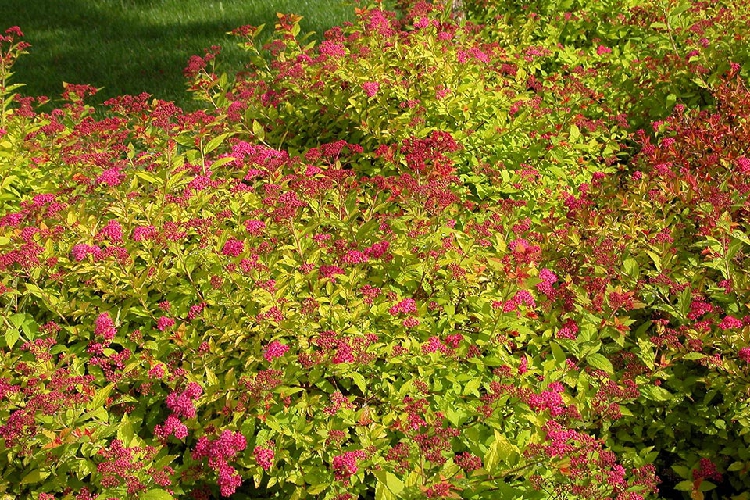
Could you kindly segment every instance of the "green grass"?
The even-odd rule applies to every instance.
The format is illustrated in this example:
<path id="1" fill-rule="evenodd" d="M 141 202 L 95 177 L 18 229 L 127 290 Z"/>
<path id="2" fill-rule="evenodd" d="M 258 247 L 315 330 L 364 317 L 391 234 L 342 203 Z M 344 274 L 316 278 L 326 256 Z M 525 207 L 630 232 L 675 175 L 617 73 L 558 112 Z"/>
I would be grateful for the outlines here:
<path id="1" fill-rule="evenodd" d="M 202 54 L 205 47 L 220 45 L 225 49 L 219 61 L 226 69 L 240 70 L 246 62 L 244 53 L 237 45 L 238 39 L 225 33 L 239 26 L 266 24 L 265 35 L 271 35 L 277 12 L 303 15 L 302 31 L 315 31 L 318 39 L 329 28 L 354 18 L 353 7 L 340 0 L 0 0 L 1 29 L 18 24 L 24 32 L 26 41 L 32 44 L 28 54 L 21 58 L 14 69 L 14 82 L 27 85 L 20 91 L 26 95 L 46 95 L 54 99 L 62 93 L 62 82 L 84 83 L 103 88 L 98 97 L 98 102 L 117 95 L 147 92 L 157 98 L 174 101 L 188 108 L 191 100 L 182 71 L 191 55 Z"/>

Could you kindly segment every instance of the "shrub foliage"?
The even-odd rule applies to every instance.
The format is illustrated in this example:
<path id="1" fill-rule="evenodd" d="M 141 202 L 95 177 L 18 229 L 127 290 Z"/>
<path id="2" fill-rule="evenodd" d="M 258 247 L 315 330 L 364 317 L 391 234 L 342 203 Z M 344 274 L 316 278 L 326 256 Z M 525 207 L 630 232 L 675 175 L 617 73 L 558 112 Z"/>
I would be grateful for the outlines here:
<path id="1" fill-rule="evenodd" d="M 458 21 L 441 4 L 400 2 L 398 13 L 373 5 L 357 9 L 358 22 L 330 30 L 321 44 L 307 43 L 295 15 L 280 15 L 270 44 L 256 45 L 261 26 L 235 29 L 250 64 L 232 80 L 218 71 L 216 47 L 190 60 L 185 71 L 191 91 L 205 106 L 192 113 L 144 94 L 109 99 L 104 112 L 85 104 L 96 88 L 68 84 L 57 110 L 39 111 L 46 98 L 23 97 L 9 81 L 13 62 L 28 48 L 16 26 L 0 36 L 0 350 L 0 494 L 38 499 L 171 498 L 619 498 L 747 498 L 750 451 L 749 177 L 750 93 L 746 88 L 748 10 L 737 1 L 464 1 L 467 19 Z"/>

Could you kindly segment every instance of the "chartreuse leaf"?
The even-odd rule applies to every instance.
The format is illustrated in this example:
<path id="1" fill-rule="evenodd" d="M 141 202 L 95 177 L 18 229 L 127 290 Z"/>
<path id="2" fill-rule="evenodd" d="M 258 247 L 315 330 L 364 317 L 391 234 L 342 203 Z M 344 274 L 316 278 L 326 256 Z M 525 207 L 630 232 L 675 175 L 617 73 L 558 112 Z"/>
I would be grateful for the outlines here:
<path id="1" fill-rule="evenodd" d="M 675 485 L 674 489 L 678 491 L 692 491 L 693 489 L 694 482 L 691 480 L 684 480 Z"/>
<path id="2" fill-rule="evenodd" d="M 32 484 L 37 483 L 43 480 L 49 476 L 50 472 L 45 472 L 38 470 L 40 469 L 35 469 L 24 476 L 21 481 L 21 484 Z"/>
<path id="3" fill-rule="evenodd" d="M 603 355 L 598 353 L 594 353 L 587 356 L 586 360 L 589 365 L 596 369 L 601 370 L 611 375 L 615 372 L 612 363 Z"/>
<path id="4" fill-rule="evenodd" d="M 652 401 L 663 402 L 669 401 L 673 398 L 672 394 L 668 391 L 660 387 L 652 385 L 644 385 L 639 388 L 642 394 Z"/>
<path id="5" fill-rule="evenodd" d="M 124 414 L 117 429 L 117 438 L 123 442 L 124 446 L 129 446 L 134 436 L 134 430 L 133 425 L 129 418 L 127 414 Z"/>
<path id="6" fill-rule="evenodd" d="M 551 342 L 550 345 L 552 353 L 556 363 L 559 365 L 564 365 L 566 358 L 565 354 L 561 347 L 555 342 Z"/>
<path id="7" fill-rule="evenodd" d="M 19 339 L 20 337 L 20 330 L 16 327 L 12 326 L 7 328 L 5 332 L 4 337 L 5 343 L 8 348 L 12 348 Z"/>
<path id="8" fill-rule="evenodd" d="M 108 384 L 107 386 L 101 389 L 97 390 L 94 396 L 87 406 L 91 410 L 96 410 L 102 408 L 107 400 L 112 391 L 114 387 L 114 384 Z"/>
<path id="9" fill-rule="evenodd" d="M 173 500 L 174 497 L 166 491 L 162 489 L 151 489 L 140 495 L 140 500 Z"/>
<path id="10" fill-rule="evenodd" d="M 397 498 L 397 495 L 401 494 L 405 486 L 404 484 L 397 476 L 390 472 L 382 470 L 374 471 L 374 473 L 378 481 L 377 487 L 381 490 L 381 498 Z M 376 490 L 376 498 L 378 498 L 377 488 Z"/>
<path id="11" fill-rule="evenodd" d="M 511 443 L 505 436 L 496 429 L 494 435 L 494 440 L 485 454 L 484 461 L 485 468 L 487 471 L 491 471 L 501 463 L 507 462 L 509 456 L 519 451 L 518 448 Z"/>

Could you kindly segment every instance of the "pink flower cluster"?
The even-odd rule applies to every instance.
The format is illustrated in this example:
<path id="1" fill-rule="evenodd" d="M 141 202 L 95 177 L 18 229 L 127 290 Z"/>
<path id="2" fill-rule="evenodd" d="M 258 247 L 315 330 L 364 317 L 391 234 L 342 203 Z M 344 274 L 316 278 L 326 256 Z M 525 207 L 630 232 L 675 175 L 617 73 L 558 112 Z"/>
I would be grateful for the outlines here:
<path id="1" fill-rule="evenodd" d="M 464 452 L 457 455 L 454 459 L 454 461 L 458 466 L 467 471 L 479 470 L 482 466 L 481 458 L 468 452 Z"/>
<path id="2" fill-rule="evenodd" d="M 248 232 L 253 235 L 257 235 L 261 233 L 266 227 L 266 225 L 263 221 L 259 220 L 247 220 L 245 223 L 245 227 Z"/>
<path id="3" fill-rule="evenodd" d="M 244 249 L 244 243 L 241 241 L 236 239 L 230 238 L 223 246 L 221 251 L 223 255 L 236 257 L 241 254 Z"/>
<path id="4" fill-rule="evenodd" d="M 502 309 L 504 313 L 516 311 L 519 305 L 524 305 L 533 309 L 536 305 L 534 298 L 528 290 L 518 290 L 512 299 L 505 301 L 493 301 L 492 307 L 496 309 Z M 520 315 L 520 312 L 516 313 Z"/>
<path id="5" fill-rule="evenodd" d="M 554 290 L 552 285 L 559 279 L 553 272 L 548 269 L 544 268 L 539 273 L 539 277 L 542 281 L 536 285 L 537 289 L 542 293 L 548 296 L 554 296 Z"/>
<path id="6" fill-rule="evenodd" d="M 357 460 L 366 459 L 366 454 L 363 450 L 347 451 L 333 458 L 332 465 L 335 479 L 348 484 L 350 477 L 358 472 Z"/>
<path id="7" fill-rule="evenodd" d="M 105 170 L 97 177 L 96 182 L 98 184 L 105 184 L 109 186 L 114 187 L 119 185 L 125 180 L 126 176 L 119 167 L 115 167 L 110 169 Z"/>
<path id="8" fill-rule="evenodd" d="M 103 338 L 107 341 L 113 340 L 117 332 L 113 321 L 110 316 L 108 312 L 100 314 L 97 318 L 95 322 L 95 335 Z"/>
<path id="9" fill-rule="evenodd" d="M 387 252 L 389 248 L 390 244 L 389 242 L 384 240 L 376 243 L 369 247 L 364 250 L 364 253 L 371 258 L 375 258 L 375 259 L 383 257 Z"/>
<path id="10" fill-rule="evenodd" d="M 356 264 L 365 263 L 369 260 L 368 256 L 364 253 L 360 251 L 354 250 L 350 250 L 343 256 L 342 260 L 347 264 L 353 265 Z"/>
<path id="11" fill-rule="evenodd" d="M 563 386 L 559 382 L 555 382 L 549 385 L 549 390 L 542 391 L 540 394 L 530 394 L 527 400 L 527 403 L 534 411 L 539 412 L 549 410 L 551 416 L 559 416 L 564 414 L 566 410 L 566 407 L 562 399 L 561 394 L 563 391 Z"/>
<path id="12" fill-rule="evenodd" d="M 742 321 L 732 316 L 726 315 L 719 324 L 719 328 L 723 330 L 736 329 L 740 328 L 744 325 Z"/>
<path id="13" fill-rule="evenodd" d="M 192 418 L 196 416 L 196 409 L 192 402 L 202 395 L 203 390 L 200 385 L 194 382 L 190 382 L 183 392 L 179 394 L 175 392 L 170 393 L 167 397 L 166 402 L 167 406 L 173 413 L 176 417 Z"/>
<path id="14" fill-rule="evenodd" d="M 122 241 L 122 234 L 123 236 L 122 228 L 118 221 L 114 220 L 110 220 L 107 225 L 101 228 L 98 232 L 96 236 L 96 240 L 106 240 L 117 243 Z"/>
<path id="15" fill-rule="evenodd" d="M 259 466 L 263 468 L 267 472 L 272 466 L 275 454 L 273 449 L 259 446 L 256 446 L 253 452 L 255 459 Z"/>
<path id="16" fill-rule="evenodd" d="M 153 226 L 138 226 L 134 228 L 132 236 L 133 240 L 138 242 L 142 241 L 155 240 L 159 233 L 157 229 Z"/>
<path id="17" fill-rule="evenodd" d="M 396 304 L 389 309 L 389 314 L 393 316 L 400 314 L 408 314 L 417 312 L 416 303 L 413 298 L 406 298 Z"/>
<path id="18" fill-rule="evenodd" d="M 160 331 L 164 331 L 169 328 L 170 328 L 175 325 L 175 320 L 166 316 L 162 316 L 158 318 L 157 323 L 157 329 Z"/>
<path id="19" fill-rule="evenodd" d="M 154 435 L 165 441 L 170 435 L 174 435 L 179 440 L 185 439 L 188 435 L 188 427 L 180 421 L 175 415 L 170 415 L 162 425 L 157 424 L 154 429 Z"/>
<path id="20" fill-rule="evenodd" d="M 277 340 L 273 340 L 266 348 L 263 355 L 266 361 L 270 362 L 274 359 L 282 356 L 289 350 L 289 346 L 281 343 Z"/>
<path id="21" fill-rule="evenodd" d="M 374 97 L 378 92 L 380 87 L 379 83 L 375 82 L 366 82 L 362 84 L 363 91 L 364 90 L 368 97 Z"/>
<path id="22" fill-rule="evenodd" d="M 237 454 L 245 449 L 247 444 L 246 438 L 241 433 L 228 430 L 224 430 L 218 439 L 212 441 L 205 436 L 200 437 L 192 454 L 192 459 L 197 460 L 203 458 L 208 458 L 208 465 L 218 473 L 218 484 L 220 488 L 221 495 L 225 497 L 231 496 L 242 483 L 242 479 L 239 473 L 232 467 L 227 462 L 234 458 Z"/>
<path id="23" fill-rule="evenodd" d="M 556 334 L 556 338 L 575 340 L 577 337 L 579 330 L 578 326 L 572 319 L 567 319 L 560 329 Z"/>
<path id="24" fill-rule="evenodd" d="M 103 257 L 104 253 L 100 247 L 84 244 L 76 244 L 71 250 L 71 255 L 75 261 L 81 261 L 85 259 L 88 255 L 93 255 L 95 260 L 99 260 Z"/>
<path id="25" fill-rule="evenodd" d="M 699 461 L 698 468 L 692 471 L 693 479 L 697 480 L 705 478 L 718 482 L 722 482 L 722 474 L 718 472 L 716 466 L 710 459 L 702 458 Z"/>

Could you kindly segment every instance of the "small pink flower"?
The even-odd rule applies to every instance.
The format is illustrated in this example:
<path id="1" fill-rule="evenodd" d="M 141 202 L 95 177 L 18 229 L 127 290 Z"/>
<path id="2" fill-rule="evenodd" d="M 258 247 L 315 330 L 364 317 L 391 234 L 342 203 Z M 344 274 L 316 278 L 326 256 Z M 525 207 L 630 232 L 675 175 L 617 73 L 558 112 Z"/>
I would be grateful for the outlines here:
<path id="1" fill-rule="evenodd" d="M 413 328 L 419 325 L 420 324 L 420 320 L 414 317 L 407 317 L 403 322 L 403 326 L 406 328 Z"/>
<path id="2" fill-rule="evenodd" d="M 117 186 L 121 184 L 124 180 L 126 178 L 126 174 L 122 172 L 121 168 L 116 167 L 104 171 L 97 177 L 96 182 L 99 184 L 105 184 L 109 186 Z"/>
<path id="3" fill-rule="evenodd" d="M 380 87 L 379 83 L 375 82 L 367 82 L 362 84 L 362 87 L 368 97 L 374 97 L 378 92 Z"/>
<path id="4" fill-rule="evenodd" d="M 310 177 L 311 177 L 323 171 L 322 170 L 322 169 L 316 166 L 312 165 L 308 165 L 306 168 L 305 172 L 305 176 Z"/>
<path id="5" fill-rule="evenodd" d="M 413 313 L 417 313 L 416 303 L 413 298 L 406 298 L 396 304 L 389 309 L 389 315 L 395 316 L 401 313 L 406 314 Z"/>
<path id="6" fill-rule="evenodd" d="M 738 355 L 740 359 L 748 363 L 750 363 L 750 347 L 743 347 L 745 348 L 741 348 L 738 352 Z"/>
<path id="7" fill-rule="evenodd" d="M 254 449 L 254 456 L 256 461 L 263 469 L 267 471 L 271 468 L 275 454 L 273 449 L 256 446 Z"/>
<path id="8" fill-rule="evenodd" d="M 602 55 L 607 54 L 612 52 L 612 49 L 604 46 L 603 45 L 599 45 L 597 48 L 597 54 L 601 56 Z"/>
<path id="9" fill-rule="evenodd" d="M 194 400 L 198 398 L 202 395 L 203 391 L 202 387 L 198 383 L 194 382 L 189 382 L 182 394 L 192 400 Z"/>
<path id="10" fill-rule="evenodd" d="M 106 312 L 100 314 L 97 318 L 95 324 L 95 334 L 104 338 L 105 340 L 110 341 L 115 337 L 116 331 L 114 323 L 109 315 L 110 314 Z"/>
<path id="11" fill-rule="evenodd" d="M 414 27 L 418 29 L 422 29 L 428 27 L 430 23 L 428 18 L 426 17 L 419 17 L 421 18 L 415 20 L 414 23 Z"/>
<path id="12" fill-rule="evenodd" d="M 226 242 L 222 248 L 222 254 L 227 256 L 231 256 L 235 257 L 241 254 L 244 249 L 244 242 L 231 238 Z"/>
<path id="13" fill-rule="evenodd" d="M 83 244 L 79 244 L 74 246 L 71 250 L 71 255 L 75 261 L 81 261 L 85 259 L 89 254 L 89 245 Z"/>
<path id="14" fill-rule="evenodd" d="M 727 314 L 718 325 L 720 329 L 725 330 L 741 328 L 743 325 L 742 321 Z"/>
<path id="15" fill-rule="evenodd" d="M 161 331 L 163 331 L 175 325 L 175 320 L 166 316 L 161 316 L 157 321 L 157 329 Z"/>
<path id="16" fill-rule="evenodd" d="M 154 379 L 160 379 L 164 377 L 165 373 L 163 364 L 159 364 L 151 368 L 148 373 L 148 377 Z"/>
<path id="17" fill-rule="evenodd" d="M 352 363 L 355 361 L 352 348 L 347 342 L 342 341 L 338 344 L 336 352 L 332 360 L 333 364 Z"/>
<path id="18" fill-rule="evenodd" d="M 97 234 L 96 239 L 99 240 L 103 240 L 105 239 L 115 243 L 121 242 L 123 233 L 122 228 L 118 221 L 114 220 L 110 220 L 107 225 L 102 228 Z"/>
<path id="19" fill-rule="evenodd" d="M 321 42 L 319 50 L 321 55 L 329 56 L 334 57 L 343 57 L 347 54 L 345 48 L 342 44 L 328 40 Z"/>
<path id="20" fill-rule="evenodd" d="M 556 338 L 575 340 L 577 337 L 579 329 L 576 323 L 572 320 L 567 320 L 556 334 Z"/>
<path id="21" fill-rule="evenodd" d="M 266 347 L 264 354 L 266 361 L 270 362 L 274 359 L 282 356 L 289 350 L 289 346 L 281 343 L 275 340 Z"/>
<path id="22" fill-rule="evenodd" d="M 342 260 L 346 263 L 352 265 L 356 264 L 365 263 L 369 260 L 367 255 L 360 251 L 355 250 L 351 250 L 344 255 Z"/>
<path id="23" fill-rule="evenodd" d="M 348 484 L 349 478 L 358 472 L 357 460 L 366 458 L 365 452 L 361 450 L 354 451 L 348 451 L 334 457 L 332 462 L 332 466 L 335 479 Z"/>
<path id="24" fill-rule="evenodd" d="M 138 242 L 147 240 L 151 240 L 155 239 L 158 235 L 158 230 L 153 226 L 137 226 L 133 231 L 133 240 Z"/>
<path id="25" fill-rule="evenodd" d="M 265 230 L 266 225 L 263 221 L 259 220 L 247 220 L 245 223 L 245 227 L 248 232 L 253 235 L 257 235 L 261 233 L 264 228 Z"/>

